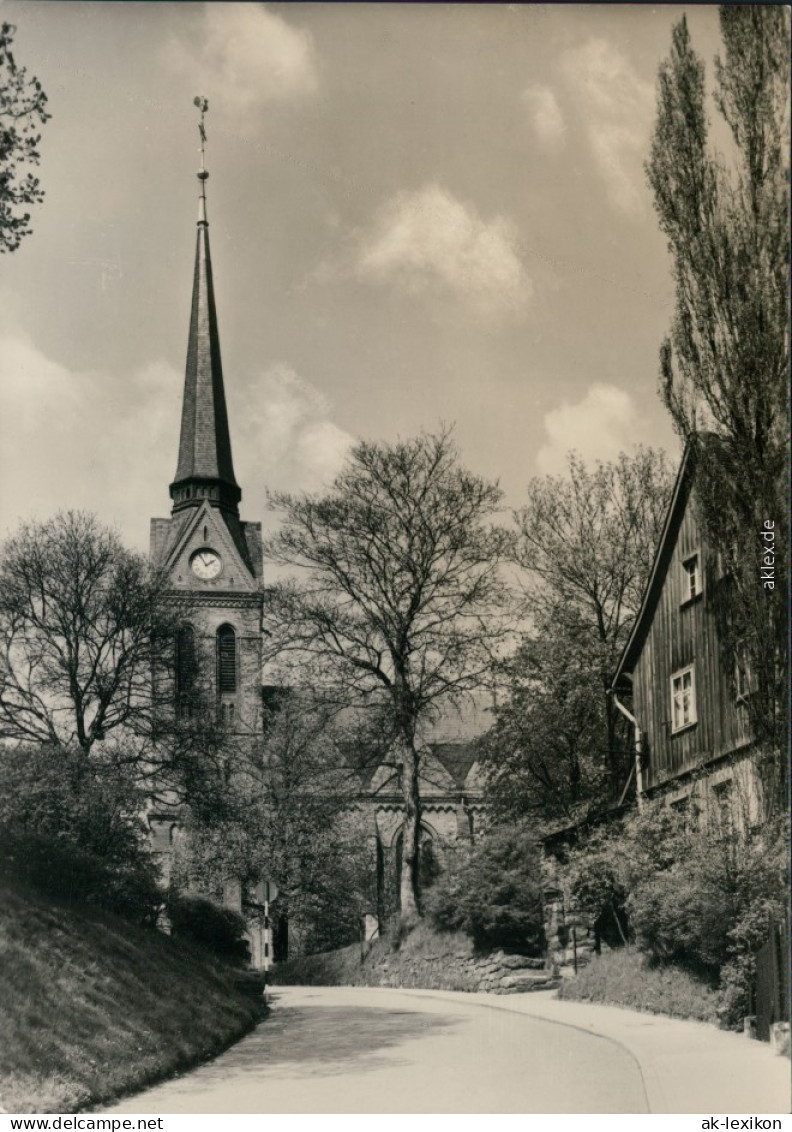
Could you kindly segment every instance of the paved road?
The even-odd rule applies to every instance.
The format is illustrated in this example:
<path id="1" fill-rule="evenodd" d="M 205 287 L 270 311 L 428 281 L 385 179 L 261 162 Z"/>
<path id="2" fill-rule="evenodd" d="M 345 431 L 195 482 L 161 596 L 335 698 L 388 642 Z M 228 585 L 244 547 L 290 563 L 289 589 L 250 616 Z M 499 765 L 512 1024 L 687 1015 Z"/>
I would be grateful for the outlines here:
<path id="1" fill-rule="evenodd" d="M 649 1111 L 640 1069 L 631 1054 L 615 1042 L 555 1022 L 525 1016 L 467 999 L 358 988 L 275 988 L 272 1014 L 253 1033 L 219 1058 L 189 1074 L 131 1097 L 106 1113 L 385 1113 L 635 1113 Z"/>

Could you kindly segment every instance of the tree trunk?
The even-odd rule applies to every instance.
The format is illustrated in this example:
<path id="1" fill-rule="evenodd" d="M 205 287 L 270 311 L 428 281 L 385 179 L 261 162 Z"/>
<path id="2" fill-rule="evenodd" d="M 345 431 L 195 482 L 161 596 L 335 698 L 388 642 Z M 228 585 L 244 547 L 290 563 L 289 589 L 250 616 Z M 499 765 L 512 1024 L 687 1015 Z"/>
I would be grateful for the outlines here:
<path id="1" fill-rule="evenodd" d="M 387 919 L 386 890 L 385 855 L 383 844 L 378 831 L 374 837 L 376 869 L 376 913 L 379 933 L 383 935 Z"/>
<path id="2" fill-rule="evenodd" d="M 420 913 L 417 896 L 417 886 L 419 863 L 421 813 L 418 768 L 419 762 L 413 739 L 408 739 L 403 744 L 403 758 L 402 787 L 405 806 L 405 815 L 402 836 L 402 856 L 400 882 L 400 920 L 403 925 L 410 925 L 420 918 Z"/>

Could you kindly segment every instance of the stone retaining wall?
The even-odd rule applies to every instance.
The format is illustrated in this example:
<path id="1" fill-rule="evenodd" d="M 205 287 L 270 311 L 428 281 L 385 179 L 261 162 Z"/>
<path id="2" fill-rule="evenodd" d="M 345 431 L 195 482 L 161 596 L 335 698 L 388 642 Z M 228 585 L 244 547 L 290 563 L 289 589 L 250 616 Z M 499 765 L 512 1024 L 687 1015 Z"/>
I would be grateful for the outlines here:
<path id="1" fill-rule="evenodd" d="M 596 950 L 596 934 L 592 923 L 570 898 L 562 868 L 556 860 L 550 858 L 543 860 L 543 897 L 547 966 L 564 977 L 570 976 L 590 961 Z"/>
<path id="2" fill-rule="evenodd" d="M 483 956 L 456 954 L 424 957 L 393 953 L 370 959 L 360 968 L 361 980 L 365 985 L 477 991 L 486 991 L 497 994 L 511 994 L 550 989 L 559 986 L 560 978 L 539 959 L 497 951 Z"/>

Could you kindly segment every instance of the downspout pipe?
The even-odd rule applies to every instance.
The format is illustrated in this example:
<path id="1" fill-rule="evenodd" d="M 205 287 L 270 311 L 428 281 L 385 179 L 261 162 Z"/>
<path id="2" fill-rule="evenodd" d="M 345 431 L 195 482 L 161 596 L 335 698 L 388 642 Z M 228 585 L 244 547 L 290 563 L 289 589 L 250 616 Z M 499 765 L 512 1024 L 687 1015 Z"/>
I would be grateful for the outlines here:
<path id="1" fill-rule="evenodd" d="M 636 788 L 637 804 L 639 811 L 643 810 L 645 802 L 643 780 L 642 751 L 642 733 L 637 720 L 619 700 L 615 689 L 611 689 L 614 705 L 631 724 L 634 730 L 634 737 Z"/>

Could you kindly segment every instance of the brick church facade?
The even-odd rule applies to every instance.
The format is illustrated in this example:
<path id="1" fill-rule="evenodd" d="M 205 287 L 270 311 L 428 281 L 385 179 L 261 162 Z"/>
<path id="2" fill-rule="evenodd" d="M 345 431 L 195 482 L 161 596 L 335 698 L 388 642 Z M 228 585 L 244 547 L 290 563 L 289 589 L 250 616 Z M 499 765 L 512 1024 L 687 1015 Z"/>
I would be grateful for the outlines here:
<path id="1" fill-rule="evenodd" d="M 169 518 L 152 518 L 150 526 L 150 558 L 153 565 L 164 571 L 176 602 L 184 605 L 185 617 L 178 636 L 174 668 L 174 710 L 179 717 L 189 714 L 193 690 L 188 684 L 202 664 L 209 677 L 208 699 L 215 699 L 219 723 L 241 743 L 262 734 L 263 565 L 261 523 L 242 520 L 239 509 L 242 493 L 234 474 L 210 252 L 206 197 L 206 179 L 202 153 L 196 251 L 177 467 L 169 489 L 173 507 Z M 154 848 L 161 856 L 166 876 L 178 818 L 173 812 L 163 811 L 149 814 Z"/>
<path id="2" fill-rule="evenodd" d="M 240 517 L 241 491 L 234 474 L 210 252 L 206 197 L 206 179 L 202 152 L 196 251 L 177 467 L 169 489 L 172 502 L 171 517 L 150 520 L 150 556 L 152 564 L 165 571 L 175 601 L 183 604 L 186 614 L 176 643 L 174 705 L 177 716 L 190 713 L 189 672 L 199 657 L 209 677 L 208 700 L 215 701 L 219 723 L 240 745 L 262 735 L 268 699 L 262 677 L 264 588 L 261 523 Z M 441 864 L 448 847 L 473 840 L 484 815 L 476 740 L 487 724 L 479 711 L 463 717 L 452 717 L 427 737 L 423 791 L 423 834 Z M 368 767 L 360 772 L 358 792 L 349 801 L 370 823 L 372 848 L 376 847 L 379 887 L 378 912 L 382 915 L 397 867 L 403 806 L 397 781 L 385 767 Z M 177 812 L 163 809 L 149 814 L 153 847 L 159 856 L 167 880 L 174 840 L 178 835 L 179 822 Z M 225 902 L 240 909 L 242 896 L 238 884 L 228 883 Z"/>

